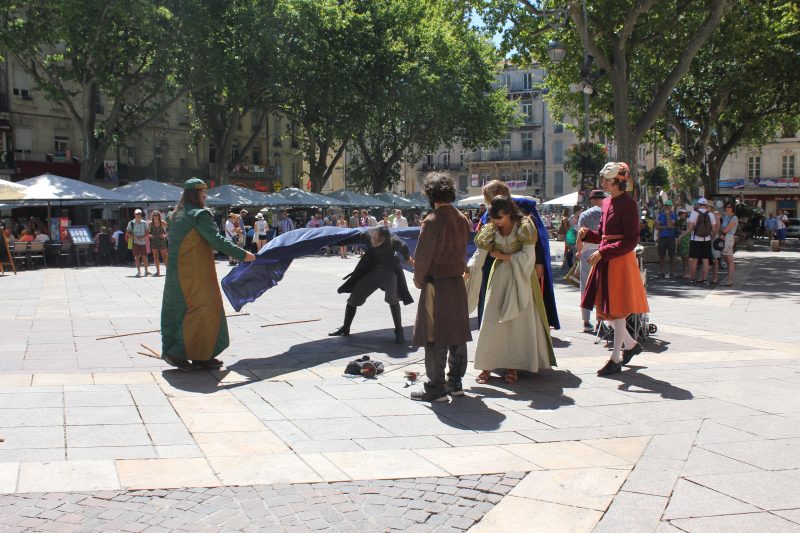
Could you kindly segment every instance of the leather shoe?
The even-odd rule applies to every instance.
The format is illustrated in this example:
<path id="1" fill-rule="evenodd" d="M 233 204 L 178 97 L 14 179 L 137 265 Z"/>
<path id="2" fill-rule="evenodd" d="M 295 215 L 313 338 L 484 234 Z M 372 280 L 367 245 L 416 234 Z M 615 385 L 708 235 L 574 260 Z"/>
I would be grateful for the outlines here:
<path id="1" fill-rule="evenodd" d="M 623 350 L 623 354 L 622 365 L 628 365 L 632 358 L 636 355 L 641 354 L 642 350 L 641 344 L 637 343 L 633 348 L 627 350 Z"/>
<path id="2" fill-rule="evenodd" d="M 597 371 L 597 376 L 603 376 L 616 374 L 622 372 L 622 365 L 613 361 L 613 360 L 609 359 L 607 363 L 604 366 L 604 367 Z"/>
<path id="3" fill-rule="evenodd" d="M 192 361 L 192 366 L 199 369 L 215 369 L 223 367 L 223 362 L 218 359 L 214 358 L 206 361 Z"/>
<path id="4" fill-rule="evenodd" d="M 162 360 L 168 364 L 182 371 L 186 371 L 188 372 L 193 370 L 192 364 L 185 359 L 174 358 L 170 356 L 162 354 Z"/>
<path id="5" fill-rule="evenodd" d="M 329 333 L 328 332 L 328 336 L 349 336 L 350 334 L 349 328 L 346 328 L 343 326 L 333 331 Z"/>

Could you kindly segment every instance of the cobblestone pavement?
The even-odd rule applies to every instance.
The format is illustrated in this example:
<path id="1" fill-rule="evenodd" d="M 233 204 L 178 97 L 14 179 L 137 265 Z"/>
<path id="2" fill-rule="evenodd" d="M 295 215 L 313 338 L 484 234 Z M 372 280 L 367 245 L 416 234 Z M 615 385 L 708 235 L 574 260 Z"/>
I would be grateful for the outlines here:
<path id="1" fill-rule="evenodd" d="M 410 532 L 459 532 L 469 528 L 497 504 L 525 476 L 524 472 L 506 474 L 329 483 L 261 485 L 242 487 L 191 488 L 178 490 L 117 491 L 7 495 L 0 497 L 0 530 L 6 533 L 47 531 L 68 532 L 120 531 L 129 532 L 190 532 L 194 533 L 238 531 L 255 532 L 308 532 L 312 531 L 361 532 L 405 531 Z"/>

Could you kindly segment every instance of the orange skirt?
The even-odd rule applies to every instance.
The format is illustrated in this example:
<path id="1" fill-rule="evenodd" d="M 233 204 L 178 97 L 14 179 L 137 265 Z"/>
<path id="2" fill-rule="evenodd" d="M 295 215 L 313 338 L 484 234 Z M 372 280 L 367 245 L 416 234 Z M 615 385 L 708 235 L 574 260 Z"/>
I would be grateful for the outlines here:
<path id="1" fill-rule="evenodd" d="M 644 286 L 642 282 L 639 266 L 634 252 L 630 252 L 624 255 L 612 259 L 608 262 L 606 283 L 600 283 L 596 295 L 596 305 L 597 315 L 604 320 L 620 319 L 632 314 L 649 313 L 649 307 Z"/>

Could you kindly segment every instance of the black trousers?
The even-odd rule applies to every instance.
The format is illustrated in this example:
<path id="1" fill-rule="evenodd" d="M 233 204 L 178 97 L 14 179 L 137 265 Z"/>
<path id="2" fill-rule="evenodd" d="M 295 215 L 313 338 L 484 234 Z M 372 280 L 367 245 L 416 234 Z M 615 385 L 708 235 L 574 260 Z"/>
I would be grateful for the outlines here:
<path id="1" fill-rule="evenodd" d="M 384 300 L 390 305 L 394 305 L 400 302 L 397 287 L 397 277 L 393 269 L 384 267 L 377 267 L 370 271 L 356 283 L 347 302 L 351 306 L 358 307 L 364 304 L 367 298 L 377 290 L 382 289 L 385 294 Z"/>
<path id="2" fill-rule="evenodd" d="M 425 358 L 426 372 L 428 379 L 424 386 L 427 392 L 441 394 L 445 393 L 445 382 L 460 382 L 465 374 L 467 368 L 468 360 L 466 343 L 458 345 L 452 345 L 445 347 L 437 348 L 430 344 L 426 345 L 425 350 Z M 449 363 L 449 370 L 445 378 L 445 370 Z"/>

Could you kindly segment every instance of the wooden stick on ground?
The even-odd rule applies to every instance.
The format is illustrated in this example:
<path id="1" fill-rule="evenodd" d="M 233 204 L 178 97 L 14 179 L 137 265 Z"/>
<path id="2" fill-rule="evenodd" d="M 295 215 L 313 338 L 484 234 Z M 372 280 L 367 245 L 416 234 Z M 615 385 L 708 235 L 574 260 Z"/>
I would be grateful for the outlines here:
<path id="1" fill-rule="evenodd" d="M 263 325 L 261 326 L 262 328 L 269 327 L 287 325 L 295 324 L 313 322 L 322 320 L 320 319 L 322 318 L 317 318 L 315 319 L 303 320 L 286 322 L 280 323 L 276 323 Z"/>
<path id="2" fill-rule="evenodd" d="M 140 343 L 140 347 L 141 346 L 145 349 L 155 355 L 153 356 L 160 359 L 161 355 L 161 354 L 152 348 L 146 345 Z"/>
<path id="3" fill-rule="evenodd" d="M 151 333 L 158 333 L 162 330 L 157 329 L 156 330 L 152 330 L 137 332 L 121 334 L 99 337 L 95 340 L 104 340 L 116 338 L 146 334 Z M 226 315 L 226 318 L 229 318 L 243 316 L 249 316 L 249 313 L 238 313 L 236 314 Z"/>
<path id="4" fill-rule="evenodd" d="M 147 353 L 139 351 L 137 354 L 153 358 L 162 359 L 159 357 L 157 357 L 149 353 Z"/>

